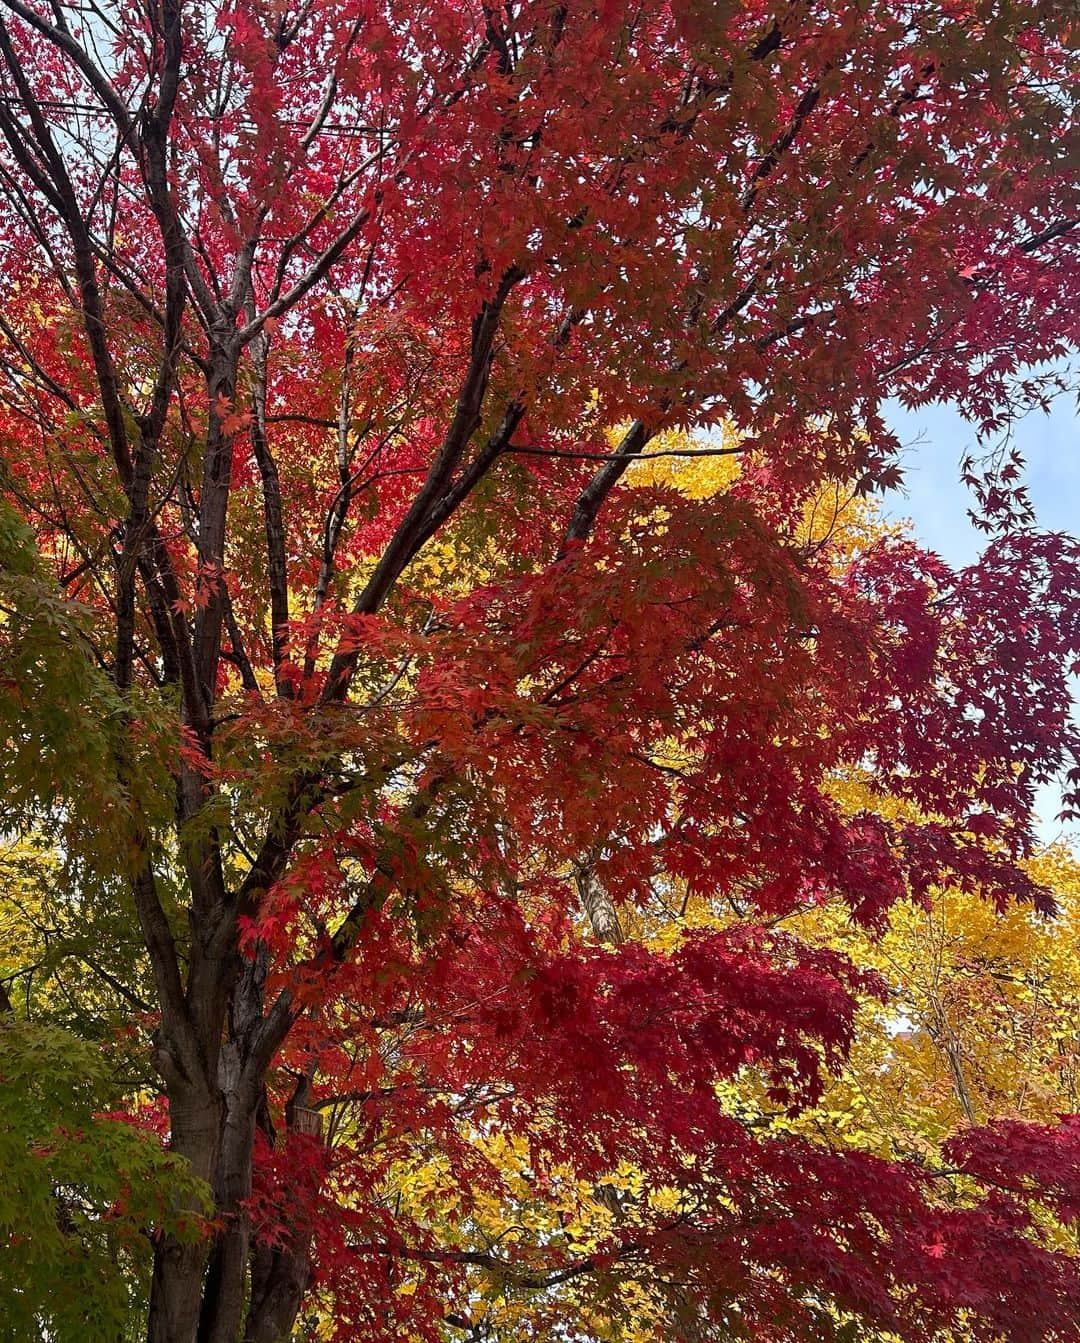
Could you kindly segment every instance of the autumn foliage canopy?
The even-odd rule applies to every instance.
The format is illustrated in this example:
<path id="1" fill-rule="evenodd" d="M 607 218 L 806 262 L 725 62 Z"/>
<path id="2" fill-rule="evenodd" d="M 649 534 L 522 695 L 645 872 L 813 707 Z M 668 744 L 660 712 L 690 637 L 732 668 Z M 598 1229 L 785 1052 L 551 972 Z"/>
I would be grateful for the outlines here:
<path id="1" fill-rule="evenodd" d="M 933 910 L 946 891 L 1022 917 L 1052 916 L 1056 898 L 1032 864 L 1034 792 L 1055 777 L 1076 785 L 1068 677 L 1080 654 L 1080 546 L 1034 529 L 1013 460 L 968 468 L 987 549 L 978 564 L 956 571 L 858 501 L 900 479 L 883 403 L 951 401 L 991 440 L 1055 389 L 1080 326 L 1076 9 L 1068 0 L 512 0 L 84 0 L 2 0 L 0 36 L 0 689 L 5 835 L 64 935 L 49 1024 L 35 1033 L 34 954 L 12 969 L 0 1045 L 21 1194 L 0 1206 L 14 1337 L 217 1343 L 338 1340 L 1074 1340 L 1080 1337 L 1080 1119 L 982 1113 L 959 1077 L 964 1122 L 915 1150 L 846 1145 L 801 1123 L 844 1069 L 867 1011 L 889 1023 L 888 979 L 841 937 L 813 937 L 807 917 L 826 909 L 873 947 L 900 909 Z"/>

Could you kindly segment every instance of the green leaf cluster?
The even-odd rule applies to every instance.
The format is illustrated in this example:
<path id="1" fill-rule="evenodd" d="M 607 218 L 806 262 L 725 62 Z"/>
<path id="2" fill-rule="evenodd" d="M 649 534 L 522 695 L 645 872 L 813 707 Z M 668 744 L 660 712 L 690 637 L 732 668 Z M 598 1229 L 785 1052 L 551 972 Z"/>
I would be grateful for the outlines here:
<path id="1" fill-rule="evenodd" d="M 182 1234 L 199 1235 L 203 1227 L 171 1211 L 187 1204 L 209 1209 L 209 1197 L 181 1161 L 164 1150 L 156 1137 L 119 1118 L 100 1113 L 99 1107 L 113 1088 L 101 1053 L 62 1029 L 7 1019 L 0 1026 L 0 1261 L 0 1343 L 122 1343 L 140 1326 L 151 1257 L 150 1227 L 167 1227 Z"/>

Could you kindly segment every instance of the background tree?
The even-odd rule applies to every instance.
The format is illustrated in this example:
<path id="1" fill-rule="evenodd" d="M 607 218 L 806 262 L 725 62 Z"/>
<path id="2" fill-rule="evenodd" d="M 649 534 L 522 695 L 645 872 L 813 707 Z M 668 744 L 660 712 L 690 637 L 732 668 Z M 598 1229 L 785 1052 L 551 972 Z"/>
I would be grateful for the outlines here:
<path id="1" fill-rule="evenodd" d="M 839 955 L 767 927 L 783 911 L 836 894 L 864 924 L 883 927 L 894 902 L 954 884 L 1007 900 L 1045 898 L 1027 870 L 1033 789 L 1071 759 L 1067 668 L 1080 643 L 1078 556 L 1070 541 L 1009 528 L 1008 490 L 986 496 L 998 532 L 981 565 L 955 574 L 904 539 L 886 539 L 847 561 L 791 526 L 821 481 L 896 482 L 882 400 L 951 397 L 988 432 L 1048 388 L 1025 367 L 1062 354 L 1076 330 L 1073 13 L 1058 3 L 608 5 L 406 6 L 383 0 L 142 6 L 5 0 L 0 42 L 4 490 L 20 557 L 4 637 L 10 833 L 41 836 L 137 922 L 144 960 L 123 969 L 121 999 L 153 980 L 147 1056 L 168 1106 L 168 1143 L 214 1194 L 209 1235 L 157 1234 L 148 1330 L 153 1343 L 287 1338 L 317 1273 L 341 1334 L 389 1337 L 471 1327 L 469 1269 L 541 1294 L 573 1278 L 611 1296 L 633 1263 L 673 1288 L 670 1309 L 683 1332 L 822 1336 L 850 1321 L 915 1338 L 965 1322 L 980 1337 L 1067 1337 L 1076 1332 L 1076 1271 L 996 1178 L 1005 1160 L 1065 1206 L 1074 1127 L 988 1136 L 955 1157 L 989 1192 L 943 1211 L 915 1168 L 746 1131 L 717 1089 L 752 1064 L 793 1108 L 817 1097 L 821 1062 L 841 1065 L 866 975 Z M 462 1189 L 461 1225 L 493 1165 L 477 1165 L 475 1133 L 529 1147 L 528 1180 L 567 1160 L 592 1190 L 626 1162 L 665 1195 L 640 1226 L 584 1251 L 565 1236 L 499 1249 L 404 1214 L 397 1182 L 419 1136 Z M 583 947 L 578 907 L 645 905 L 666 881 L 741 905 L 748 920 L 663 951 L 624 940 L 615 951 Z M 745 457 L 738 488 L 702 499 L 626 477 L 672 427 L 704 429 L 725 419 L 735 438 L 686 451 Z M 857 767 L 914 815 L 848 814 L 830 791 L 838 772 Z M 444 586 L 431 580 L 432 541 L 455 561 Z M 193 1189 L 173 1211 L 190 1222 L 202 1208 Z"/>
<path id="2" fill-rule="evenodd" d="M 834 1123 L 857 1132 L 859 1142 L 887 1154 L 924 1154 L 967 1125 L 1020 1117 L 1046 1123 L 1077 1109 L 1077 1020 L 1080 995 L 1077 972 L 1077 874 L 1075 860 L 1061 849 L 1050 849 L 1033 860 L 1033 870 L 1055 893 L 1060 913 L 1047 921 L 1018 906 L 1000 914 L 976 896 L 945 891 L 928 907 L 899 909 L 888 933 L 858 959 L 879 965 L 892 985 L 887 1008 L 878 1010 L 876 1027 L 861 1029 L 847 1072 L 847 1083 L 826 1102 Z"/>

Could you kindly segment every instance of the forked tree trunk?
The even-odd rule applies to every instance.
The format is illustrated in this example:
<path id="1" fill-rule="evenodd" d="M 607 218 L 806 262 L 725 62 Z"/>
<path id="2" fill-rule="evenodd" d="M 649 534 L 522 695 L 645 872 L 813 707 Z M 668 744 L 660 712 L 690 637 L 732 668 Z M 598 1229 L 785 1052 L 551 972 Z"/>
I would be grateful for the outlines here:
<path id="1" fill-rule="evenodd" d="M 168 1088 L 174 1152 L 188 1160 L 194 1173 L 209 1185 L 214 1197 L 213 1237 L 163 1236 L 156 1247 L 148 1320 L 148 1343 L 284 1343 L 290 1336 L 311 1278 L 311 1231 L 305 1199 L 315 1191 L 296 1185 L 282 1209 L 283 1237 L 274 1247 L 254 1242 L 246 1203 L 252 1191 L 255 1142 L 260 1128 L 271 1147 L 278 1141 L 266 1105 L 265 1087 L 254 1084 L 246 1066 L 262 1010 L 262 985 L 266 967 L 264 955 L 246 963 L 234 988 L 227 1039 L 221 1047 L 215 1086 L 190 1087 L 175 1080 Z M 321 1114 L 307 1106 L 311 1078 L 303 1077 L 284 1113 L 285 1132 L 321 1139 Z M 179 1211 L 189 1213 L 194 1233 L 203 1211 L 193 1205 Z"/>

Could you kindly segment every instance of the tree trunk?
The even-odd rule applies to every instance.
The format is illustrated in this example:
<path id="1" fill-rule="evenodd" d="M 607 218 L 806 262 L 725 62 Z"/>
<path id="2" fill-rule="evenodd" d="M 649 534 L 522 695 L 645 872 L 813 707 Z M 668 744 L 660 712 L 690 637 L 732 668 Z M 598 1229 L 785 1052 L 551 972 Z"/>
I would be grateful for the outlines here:
<path id="1" fill-rule="evenodd" d="M 203 1237 L 188 1239 L 163 1233 L 155 1249 L 148 1322 L 148 1343 L 197 1343 L 203 1280 L 208 1248 Z M 220 1147 L 220 1102 L 212 1095 L 204 1092 L 193 1097 L 170 1095 L 172 1150 L 188 1160 L 195 1175 L 212 1185 Z M 201 1209 L 191 1202 L 179 1209 L 181 1217 L 189 1213 L 193 1223 L 201 1216 Z"/>
<path id="2" fill-rule="evenodd" d="M 243 1343 L 283 1343 L 289 1337 L 312 1276 L 311 1255 L 311 1232 L 308 1218 L 297 1201 L 288 1243 L 282 1247 L 255 1246 L 251 1261 L 251 1299 Z M 303 1077 L 286 1111 L 286 1124 L 289 1131 L 319 1140 L 322 1136 L 322 1114 L 304 1105 L 310 1090 L 310 1080 Z"/>
<path id="3" fill-rule="evenodd" d="M 251 1193 L 255 1122 L 254 1106 L 234 1085 L 227 1091 L 224 1122 L 215 1188 L 215 1201 L 219 1217 L 224 1223 L 209 1257 L 198 1336 L 199 1343 L 235 1343 L 240 1334 L 245 1294 L 245 1281 L 250 1248 L 250 1223 L 244 1203 Z M 228 1046 L 222 1057 L 227 1059 L 234 1051 Z"/>

